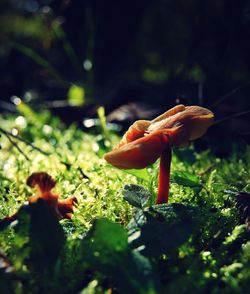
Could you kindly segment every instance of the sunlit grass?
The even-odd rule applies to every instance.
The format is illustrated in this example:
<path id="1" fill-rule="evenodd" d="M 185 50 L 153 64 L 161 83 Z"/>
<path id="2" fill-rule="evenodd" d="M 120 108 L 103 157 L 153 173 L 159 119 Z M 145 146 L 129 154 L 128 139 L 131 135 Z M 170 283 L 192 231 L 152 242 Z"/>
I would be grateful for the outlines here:
<path id="1" fill-rule="evenodd" d="M 73 251 L 71 241 L 83 238 L 92 225 L 95 219 L 106 218 L 112 221 L 126 226 L 136 211 L 124 199 L 122 193 L 124 186 L 128 184 L 140 184 L 151 192 L 150 204 L 154 204 L 157 191 L 158 171 L 158 162 L 145 170 L 129 171 L 119 170 L 107 164 L 103 158 L 103 154 L 109 149 L 105 145 L 105 139 L 101 134 L 103 130 L 99 129 L 98 135 L 84 132 L 74 125 L 66 126 L 46 112 L 39 114 L 22 107 L 22 120 L 19 115 L 0 119 L 1 128 L 27 141 L 26 143 L 13 136 L 7 136 L 3 132 L 0 141 L 1 146 L 0 155 L 0 218 L 13 214 L 27 201 L 28 197 L 34 194 L 33 190 L 26 185 L 26 179 L 31 173 L 42 171 L 46 172 L 56 179 L 57 183 L 54 191 L 58 193 L 62 199 L 75 196 L 78 202 L 74 210 L 72 220 L 60 220 L 61 224 L 69 241 L 65 246 L 65 261 L 73 270 L 80 255 L 72 256 Z M 208 151 L 197 153 L 192 146 L 187 149 L 174 151 L 171 169 L 170 203 L 181 203 L 196 208 L 199 221 L 199 227 L 189 240 L 177 249 L 177 254 L 166 256 L 160 261 L 163 282 L 167 273 L 173 280 L 166 282 L 166 291 L 173 293 L 179 293 L 186 287 L 194 291 L 206 291 L 213 283 L 216 290 L 220 289 L 220 281 L 224 282 L 225 294 L 232 290 L 239 291 L 247 284 L 250 274 L 245 267 L 249 260 L 249 248 L 245 233 L 246 226 L 242 225 L 238 209 L 236 205 L 236 193 L 240 191 L 250 192 L 250 149 L 248 148 L 241 154 L 234 153 L 228 159 L 218 159 Z M 19 270 L 26 272 L 17 253 L 16 240 L 13 229 L 9 227 L 2 232 L 0 238 L 1 247 Z M 117 144 L 119 137 L 107 131 L 110 146 Z M 96 285 L 97 293 L 101 291 L 100 285 Z"/>

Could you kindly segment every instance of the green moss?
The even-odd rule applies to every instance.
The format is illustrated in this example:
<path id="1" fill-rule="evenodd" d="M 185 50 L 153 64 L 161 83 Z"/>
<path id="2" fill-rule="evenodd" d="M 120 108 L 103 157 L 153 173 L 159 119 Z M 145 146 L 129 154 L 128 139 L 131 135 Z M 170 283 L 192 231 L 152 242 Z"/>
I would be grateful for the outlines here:
<path id="1" fill-rule="evenodd" d="M 35 192 L 26 186 L 26 179 L 32 172 L 45 171 L 58 180 L 55 190 L 63 199 L 74 195 L 78 201 L 72 220 L 64 220 L 60 221 L 67 239 L 63 253 L 57 265 L 59 273 L 54 278 L 54 291 L 63 290 L 59 286 L 63 279 L 70 279 L 67 289 L 78 289 L 76 285 L 81 277 L 80 273 L 86 266 L 79 251 L 79 242 L 87 234 L 95 219 L 104 218 L 126 226 L 134 214 L 134 209 L 123 198 L 122 191 L 125 184 L 140 184 L 150 191 L 151 197 L 148 202 L 153 205 L 157 188 L 158 162 L 144 171 L 124 171 L 116 169 L 106 163 L 101 156 L 108 149 L 101 143 L 100 136 L 83 132 L 74 125 L 67 127 L 48 113 L 38 114 L 32 111 L 32 117 L 27 117 L 24 112 L 22 120 L 10 117 L 0 119 L 1 127 L 10 132 L 14 129 L 18 130 L 19 136 L 41 149 L 40 151 L 18 139 L 12 138 L 18 145 L 22 152 L 16 148 L 3 133 L 0 139 L 1 148 L 0 155 L 0 218 L 12 214 Z M 157 259 L 149 257 L 159 278 L 163 293 L 182 293 L 187 290 L 197 293 L 229 293 L 246 291 L 250 279 L 249 262 L 249 234 L 241 223 L 236 204 L 236 191 L 249 191 L 250 181 L 249 173 L 250 165 L 250 148 L 246 149 L 244 154 L 233 153 L 229 159 L 218 159 L 208 152 L 196 153 L 192 146 L 188 149 L 174 152 L 171 170 L 170 202 L 184 204 L 196 208 L 196 217 L 198 224 L 188 240 L 183 244 Z M 32 288 L 36 280 L 32 275 L 32 269 L 17 252 L 29 242 L 28 237 L 17 236 L 15 228 L 8 227 L 0 233 L 1 248 L 22 275 L 28 275 L 32 282 L 27 289 L 22 283 L 16 286 L 16 294 L 40 288 Z M 82 288 L 91 289 L 91 293 L 98 293 L 113 286 L 100 273 L 84 279 Z M 109 132 L 110 145 L 115 145 L 120 138 Z M 105 269 L 105 275 L 113 274 Z M 127 278 L 131 274 L 127 271 Z M 27 251 L 22 252 L 27 255 Z"/>

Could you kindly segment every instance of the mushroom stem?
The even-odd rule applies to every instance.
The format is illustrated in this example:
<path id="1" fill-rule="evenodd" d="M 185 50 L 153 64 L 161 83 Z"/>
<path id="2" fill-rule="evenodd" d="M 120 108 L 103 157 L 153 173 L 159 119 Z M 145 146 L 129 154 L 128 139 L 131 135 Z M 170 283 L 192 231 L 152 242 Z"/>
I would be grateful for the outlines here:
<path id="1" fill-rule="evenodd" d="M 158 180 L 158 193 L 156 203 L 158 204 L 167 203 L 168 201 L 169 192 L 170 180 L 170 175 L 171 155 L 171 148 L 170 144 L 167 144 L 165 149 L 163 151 L 160 158 L 160 168 Z"/>

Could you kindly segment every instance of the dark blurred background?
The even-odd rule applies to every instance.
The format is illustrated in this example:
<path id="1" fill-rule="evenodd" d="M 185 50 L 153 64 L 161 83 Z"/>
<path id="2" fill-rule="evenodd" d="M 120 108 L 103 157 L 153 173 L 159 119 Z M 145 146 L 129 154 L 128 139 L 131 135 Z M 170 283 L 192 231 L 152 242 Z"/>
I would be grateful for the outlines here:
<path id="1" fill-rule="evenodd" d="M 227 153 L 228 142 L 249 143 L 250 125 L 250 0 L 241 1 L 219 0 L 131 0 L 121 1 L 109 0 L 105 1 L 97 0 L 0 0 L 0 30 L 1 112 L 14 111 L 12 100 L 19 97 L 39 109 L 48 108 L 68 123 L 76 121 L 81 125 L 84 118 L 95 117 L 97 106 L 104 105 L 109 122 L 118 122 L 125 128 L 135 119 L 152 117 L 178 103 L 203 105 L 213 110 L 217 118 L 217 123 L 210 131 L 210 141 L 223 146 L 219 153 Z"/>

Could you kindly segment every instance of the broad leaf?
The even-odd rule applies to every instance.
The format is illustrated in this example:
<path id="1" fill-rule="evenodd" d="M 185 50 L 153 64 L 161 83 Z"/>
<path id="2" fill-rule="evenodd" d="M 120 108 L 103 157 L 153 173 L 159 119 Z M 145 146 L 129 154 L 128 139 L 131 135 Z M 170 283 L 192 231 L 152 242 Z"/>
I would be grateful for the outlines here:
<path id="1" fill-rule="evenodd" d="M 18 214 L 18 224 L 16 228 L 17 238 L 23 237 L 24 239 L 30 241 L 24 246 L 29 248 L 30 255 L 28 259 L 31 265 L 38 271 L 48 269 L 54 265 L 58 259 L 60 253 L 63 246 L 65 242 L 65 238 L 63 230 L 54 212 L 50 208 L 43 200 L 39 200 L 37 203 L 31 204 L 29 206 L 21 208 Z M 22 251 L 22 248 L 19 249 Z"/>
<path id="2" fill-rule="evenodd" d="M 142 209 L 147 206 L 146 205 L 150 197 L 150 192 L 143 187 L 138 185 L 127 185 L 124 187 L 123 196 L 124 194 L 124 199 L 131 204 L 131 205 L 141 209 Z"/>
<path id="3" fill-rule="evenodd" d="M 115 283 L 115 286 L 119 289 L 119 293 L 156 293 L 155 287 L 156 288 L 153 276 L 152 267 L 148 259 L 137 252 L 132 251 L 128 244 L 128 238 L 126 230 L 121 226 L 105 219 L 98 219 L 94 224 L 87 236 L 83 241 L 82 246 L 83 252 L 85 252 L 86 261 L 89 263 L 89 267 L 98 273 L 108 278 Z"/>
<path id="4" fill-rule="evenodd" d="M 170 203 L 168 204 L 160 204 L 154 205 L 150 207 L 151 211 L 155 213 L 159 218 L 159 216 L 163 217 L 165 221 L 169 224 L 175 222 L 188 218 L 193 219 L 191 218 L 196 218 L 197 210 L 196 208 L 188 205 L 186 205 L 179 203 Z"/>
<path id="5" fill-rule="evenodd" d="M 149 182 L 151 177 L 150 176 L 147 170 L 148 169 L 139 169 L 141 170 L 135 169 L 130 169 L 128 170 L 123 170 L 124 172 L 132 175 L 139 179 Z"/>
<path id="6" fill-rule="evenodd" d="M 145 256 L 158 256 L 162 254 L 166 254 L 173 250 L 177 249 L 182 244 L 188 240 L 192 233 L 197 223 L 194 215 L 195 211 L 190 207 L 185 206 L 181 204 L 163 204 L 159 205 L 156 205 L 150 208 L 148 212 L 139 211 L 131 221 L 128 226 L 130 243 L 132 248 L 136 248 L 142 252 Z"/>
<path id="7" fill-rule="evenodd" d="M 186 186 L 191 188 L 193 189 L 197 189 L 198 187 L 199 191 L 202 187 L 201 182 L 200 184 L 200 179 L 196 176 L 190 173 L 186 172 L 182 172 L 178 171 L 179 172 L 174 172 L 171 176 L 171 181 L 180 185 Z"/>

